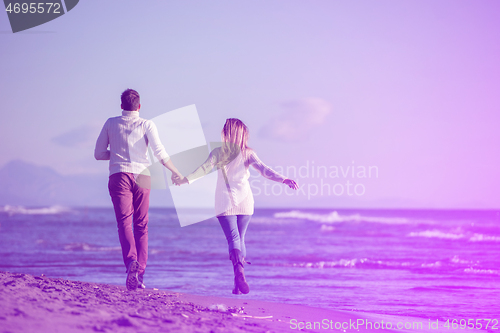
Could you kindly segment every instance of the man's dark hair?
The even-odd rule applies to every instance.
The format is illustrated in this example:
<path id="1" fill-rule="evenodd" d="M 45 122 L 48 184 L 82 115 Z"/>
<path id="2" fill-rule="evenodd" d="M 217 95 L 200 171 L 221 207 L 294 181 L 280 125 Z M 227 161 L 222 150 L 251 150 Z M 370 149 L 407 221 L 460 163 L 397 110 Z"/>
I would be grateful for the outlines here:
<path id="1" fill-rule="evenodd" d="M 127 89 L 122 93 L 121 97 L 122 109 L 126 111 L 135 111 L 139 108 L 140 104 L 140 97 L 138 92 L 132 89 Z"/>

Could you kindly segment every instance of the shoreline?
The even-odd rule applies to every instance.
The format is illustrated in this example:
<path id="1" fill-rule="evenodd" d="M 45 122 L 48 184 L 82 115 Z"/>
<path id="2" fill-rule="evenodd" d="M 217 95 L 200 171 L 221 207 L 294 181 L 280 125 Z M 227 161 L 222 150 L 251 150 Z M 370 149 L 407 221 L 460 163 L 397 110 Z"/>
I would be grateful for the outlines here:
<path id="1" fill-rule="evenodd" d="M 51 278 L 20 273 L 12 273 L 0 271 L 0 321 L 1 333 L 34 332 L 59 332 L 63 333 L 84 332 L 250 332 L 324 332 L 328 331 L 347 332 L 366 332 L 373 331 L 396 332 L 402 329 L 383 327 L 376 328 L 377 324 L 384 321 L 411 323 L 416 320 L 423 322 L 423 326 L 416 329 L 405 328 L 404 332 L 435 332 L 443 328 L 440 322 L 439 329 L 427 329 L 427 319 L 392 316 L 324 309 L 298 305 L 275 303 L 248 299 L 244 296 L 232 298 L 201 296 L 148 288 L 143 290 L 129 291 L 123 286 L 65 280 L 60 278 Z M 376 326 L 371 328 L 364 325 L 368 320 Z"/>
<path id="2" fill-rule="evenodd" d="M 299 331 L 299 327 L 292 329 L 290 320 L 296 319 L 297 323 L 320 321 L 326 318 L 336 321 L 354 321 L 364 318 L 356 313 L 347 313 L 304 306 L 274 303 L 247 299 L 243 296 L 236 298 L 228 298 L 193 295 L 154 289 L 127 291 L 126 287 L 104 284 L 75 281 L 18 273 L 0 272 L 0 325 L 2 332 L 180 332 L 288 332 Z M 361 332 L 366 331 L 360 328 L 351 331 Z M 308 329 L 303 331 L 315 332 L 319 330 Z"/>

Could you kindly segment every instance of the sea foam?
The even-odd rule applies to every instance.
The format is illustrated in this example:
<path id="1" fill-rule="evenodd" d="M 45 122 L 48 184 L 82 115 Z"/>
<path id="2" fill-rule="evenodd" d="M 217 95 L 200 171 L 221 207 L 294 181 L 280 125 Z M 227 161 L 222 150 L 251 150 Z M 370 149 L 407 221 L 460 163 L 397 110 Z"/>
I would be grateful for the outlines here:
<path id="1" fill-rule="evenodd" d="M 303 212 L 294 210 L 289 212 L 283 212 L 275 213 L 274 216 L 276 218 L 287 218 L 304 219 L 322 223 L 330 223 L 355 222 L 369 222 L 373 223 L 394 224 L 408 224 L 418 222 L 407 218 L 391 217 L 375 217 L 361 216 L 360 214 L 346 215 L 340 215 L 336 210 L 328 214 L 323 214 Z"/>
<path id="2" fill-rule="evenodd" d="M 0 208 L 0 212 L 6 213 L 10 216 L 18 214 L 27 215 L 49 215 L 67 213 L 73 211 L 69 208 L 61 206 L 55 206 L 39 208 L 26 208 L 22 206 L 15 206 L 5 205 L 4 207 Z"/>

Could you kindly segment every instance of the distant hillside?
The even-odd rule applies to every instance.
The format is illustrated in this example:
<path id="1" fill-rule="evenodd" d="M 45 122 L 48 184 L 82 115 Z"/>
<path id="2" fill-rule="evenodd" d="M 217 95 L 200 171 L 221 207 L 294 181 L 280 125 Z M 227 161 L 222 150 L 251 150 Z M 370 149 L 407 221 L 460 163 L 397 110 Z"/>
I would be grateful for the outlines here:
<path id="1" fill-rule="evenodd" d="M 36 165 L 19 160 L 14 160 L 3 166 L 0 170 L 0 205 L 41 206 L 51 206 L 55 205 L 79 207 L 81 206 L 112 207 L 111 200 L 108 191 L 108 174 L 97 175 L 93 174 L 87 174 L 63 176 L 49 167 Z M 169 190 L 152 190 L 150 200 L 150 207 L 173 207 L 173 202 Z"/>
<path id="2" fill-rule="evenodd" d="M 39 166 L 18 160 L 14 160 L 6 164 L 0 171 L 0 205 L 7 205 L 41 206 L 50 205 L 83 206 L 110 206 L 110 199 L 107 190 L 107 175 L 80 175 L 64 176 L 59 174 L 54 170 L 48 167 Z"/>
<path id="3" fill-rule="evenodd" d="M 112 207 L 107 187 L 108 179 L 108 174 L 85 174 L 64 176 L 49 167 L 36 165 L 19 160 L 14 160 L 3 166 L 0 170 L 0 206 L 10 205 L 15 206 L 41 206 L 45 207 L 57 205 L 61 206 L 78 207 L 86 206 L 91 207 Z M 260 191 L 254 190 L 255 208 L 289 207 L 294 208 L 307 206 L 313 208 L 379 208 L 388 209 L 395 208 L 394 202 L 398 203 L 397 208 L 420 208 L 417 204 L 396 198 L 390 198 L 385 201 L 381 200 L 361 200 L 365 198 L 353 198 L 345 196 L 338 197 L 330 195 L 318 196 L 308 200 L 305 194 L 289 196 L 288 195 L 274 196 L 265 195 L 261 187 Z M 150 207 L 174 207 L 172 198 L 169 190 L 152 190 L 150 200 Z M 262 178 L 257 179 L 262 182 Z"/>

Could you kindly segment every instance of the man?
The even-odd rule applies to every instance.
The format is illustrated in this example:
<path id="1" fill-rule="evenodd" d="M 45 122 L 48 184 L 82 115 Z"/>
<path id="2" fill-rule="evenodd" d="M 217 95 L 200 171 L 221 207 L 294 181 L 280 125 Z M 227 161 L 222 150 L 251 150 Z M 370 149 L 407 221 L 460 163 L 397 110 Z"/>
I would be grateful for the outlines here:
<path id="1" fill-rule="evenodd" d="M 151 182 L 148 166 L 151 164 L 147 157 L 148 143 L 156 158 L 168 169 L 172 172 L 172 181 L 183 178 L 171 161 L 159 138 L 155 124 L 151 121 L 139 117 L 140 97 L 136 90 L 128 89 L 121 94 L 121 101 L 122 115 L 117 117 L 109 118 L 104 125 L 96 143 L 94 155 L 97 160 L 109 160 L 109 167 L 110 173 L 108 187 L 113 204 L 117 221 L 119 239 L 121 245 L 123 258 L 127 273 L 126 283 L 127 289 L 145 288 L 143 281 L 148 255 L 148 213 Z"/>

